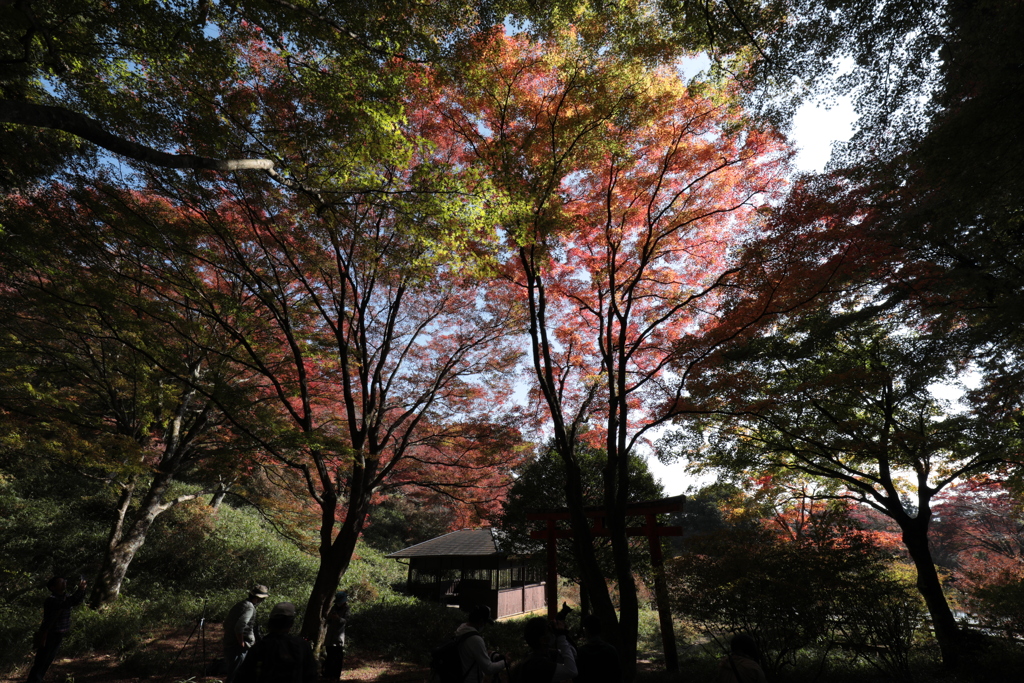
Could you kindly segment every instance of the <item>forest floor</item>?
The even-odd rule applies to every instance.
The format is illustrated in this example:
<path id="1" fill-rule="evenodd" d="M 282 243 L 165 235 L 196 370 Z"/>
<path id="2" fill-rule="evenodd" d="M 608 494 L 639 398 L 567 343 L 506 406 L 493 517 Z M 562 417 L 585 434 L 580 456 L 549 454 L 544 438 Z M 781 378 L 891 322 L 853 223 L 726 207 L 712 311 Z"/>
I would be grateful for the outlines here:
<path id="1" fill-rule="evenodd" d="M 110 652 L 96 652 L 72 658 L 59 656 L 51 666 L 46 677 L 47 683 L 177 683 L 181 681 L 192 681 L 196 683 L 221 683 L 223 677 L 202 675 L 205 668 L 203 662 L 211 662 L 220 656 L 219 628 L 214 639 L 207 634 L 205 658 L 202 651 L 202 643 L 190 638 L 190 633 L 170 632 L 152 637 L 126 658 Z M 346 657 L 342 682 L 423 683 L 429 681 L 429 669 L 425 665 L 381 660 L 354 653 Z M 32 661 L 27 653 L 23 665 L 15 671 L 0 673 L 0 683 L 23 683 Z M 638 663 L 639 672 L 651 671 L 656 667 L 652 662 L 641 659 Z"/>
<path id="2" fill-rule="evenodd" d="M 202 643 L 190 639 L 188 633 L 173 632 L 151 637 L 126 658 L 110 652 L 97 652 L 71 658 L 59 656 L 51 666 L 46 677 L 47 683 L 176 683 L 180 681 L 193 681 L 197 683 L 221 683 L 223 676 L 204 676 L 205 665 L 220 657 L 220 638 L 207 636 L 205 658 L 202 651 Z M 430 673 L 425 666 L 367 659 L 356 654 L 346 658 L 346 667 L 341 681 L 379 681 L 383 683 L 427 682 Z M 23 666 L 16 670 L 0 674 L 0 683 L 23 683 L 32 661 L 27 654 Z M 156 662 L 161 662 L 160 670 L 154 672 Z"/>

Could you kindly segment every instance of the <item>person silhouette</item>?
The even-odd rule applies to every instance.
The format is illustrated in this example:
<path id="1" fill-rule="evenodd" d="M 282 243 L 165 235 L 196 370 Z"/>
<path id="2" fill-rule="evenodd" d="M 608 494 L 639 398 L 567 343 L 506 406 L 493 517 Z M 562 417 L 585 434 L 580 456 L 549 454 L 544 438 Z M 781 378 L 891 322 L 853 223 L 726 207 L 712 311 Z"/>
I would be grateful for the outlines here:
<path id="1" fill-rule="evenodd" d="M 755 640 L 749 634 L 741 633 L 734 636 L 730 642 L 730 654 L 722 659 L 719 666 L 718 683 L 768 683 L 760 664 L 761 658 L 760 652 Z"/>

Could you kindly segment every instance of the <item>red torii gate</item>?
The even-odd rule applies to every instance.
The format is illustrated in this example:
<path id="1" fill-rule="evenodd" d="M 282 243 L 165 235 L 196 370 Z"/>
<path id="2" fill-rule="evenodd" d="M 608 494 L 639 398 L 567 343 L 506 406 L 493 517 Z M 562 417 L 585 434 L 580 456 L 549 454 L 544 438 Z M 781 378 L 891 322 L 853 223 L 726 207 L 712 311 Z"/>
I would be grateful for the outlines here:
<path id="1" fill-rule="evenodd" d="M 682 535 L 682 526 L 661 526 L 656 519 L 656 515 L 682 511 L 685 503 L 685 496 L 676 496 L 658 500 L 626 504 L 625 517 L 644 517 L 644 525 L 626 528 L 627 536 L 644 536 L 648 538 L 655 578 L 655 593 L 657 601 L 667 671 L 678 672 L 678 658 L 670 610 L 668 603 L 668 590 L 664 572 L 664 561 L 660 537 Z M 557 612 L 557 540 L 572 538 L 572 530 L 558 528 L 557 522 L 570 519 L 569 510 L 527 512 L 527 519 L 547 522 L 544 529 L 531 531 L 530 538 L 546 541 L 547 563 L 546 599 L 549 618 L 554 618 Z M 587 507 L 584 511 L 587 517 L 593 521 L 591 531 L 594 536 L 609 536 L 609 531 L 605 525 L 606 513 L 604 507 Z"/>

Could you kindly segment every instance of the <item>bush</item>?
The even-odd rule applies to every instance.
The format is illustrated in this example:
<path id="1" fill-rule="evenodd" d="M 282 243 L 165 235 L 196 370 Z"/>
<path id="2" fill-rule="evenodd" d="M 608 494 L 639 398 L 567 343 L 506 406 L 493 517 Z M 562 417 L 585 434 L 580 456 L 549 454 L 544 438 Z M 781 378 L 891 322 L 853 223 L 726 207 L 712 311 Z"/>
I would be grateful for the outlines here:
<path id="1" fill-rule="evenodd" d="M 152 597 L 167 594 L 187 597 L 198 603 L 192 608 L 198 617 L 203 599 L 209 602 L 209 615 L 215 620 L 222 619 L 232 604 L 243 597 L 250 586 L 257 582 L 271 587 L 271 602 L 290 600 L 298 605 L 304 603 L 316 572 L 317 560 L 277 534 L 254 510 L 223 505 L 215 511 L 206 504 L 183 505 L 169 512 L 158 521 L 129 571 L 124 590 L 127 595 Z"/>
<path id="2" fill-rule="evenodd" d="M 840 645 L 855 654 L 881 672 L 896 679 L 907 679 L 911 671 L 910 654 L 916 635 L 924 622 L 925 607 L 921 598 L 913 586 L 892 576 L 880 575 L 874 582 L 861 586 L 859 599 L 842 605 L 835 623 L 835 631 L 843 639 Z"/>
<path id="3" fill-rule="evenodd" d="M 0 477 L 0 546 L 5 549 L 0 555 L 0 670 L 6 670 L 23 660 L 31 652 L 31 635 L 39 627 L 42 615 L 41 606 L 48 593 L 44 585 L 51 576 L 57 574 L 77 578 L 93 560 L 97 549 L 104 540 L 104 526 L 80 514 L 80 506 L 64 498 L 31 498 L 24 495 L 12 480 Z"/>
<path id="4" fill-rule="evenodd" d="M 973 596 L 973 605 L 981 623 L 985 627 L 1017 638 L 1024 637 L 1024 580 L 1017 579 L 982 586 L 976 589 Z"/>
<path id="5" fill-rule="evenodd" d="M 690 540 L 686 553 L 673 560 L 668 571 L 676 611 L 698 625 L 707 637 L 724 641 L 733 633 L 747 632 L 755 637 L 763 652 L 765 672 L 774 677 L 810 653 L 819 653 L 818 667 L 825 667 L 824 657 L 842 644 L 887 673 L 907 673 L 913 636 L 923 619 L 923 607 L 916 593 L 890 573 L 887 558 L 855 534 L 808 538 L 798 541 L 785 541 L 763 529 L 727 530 Z"/>

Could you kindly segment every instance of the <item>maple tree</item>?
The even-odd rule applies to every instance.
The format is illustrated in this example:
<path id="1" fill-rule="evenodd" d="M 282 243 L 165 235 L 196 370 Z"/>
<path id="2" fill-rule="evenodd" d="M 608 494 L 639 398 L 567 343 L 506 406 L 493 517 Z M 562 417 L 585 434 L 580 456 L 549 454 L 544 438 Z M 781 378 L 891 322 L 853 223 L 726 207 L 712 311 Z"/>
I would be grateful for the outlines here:
<path id="1" fill-rule="evenodd" d="M 830 172 L 799 180 L 789 198 L 768 221 L 768 233 L 748 250 L 745 272 L 749 292 L 760 292 L 736 306 L 735 339 L 718 359 L 726 369 L 703 395 L 737 418 L 732 438 L 775 455 L 727 458 L 732 469 L 784 466 L 814 471 L 883 505 L 894 520 L 906 513 L 916 526 L 928 527 L 934 495 L 953 481 L 991 470 L 1012 477 L 1019 471 L 1020 360 L 1020 243 L 1017 229 L 1021 203 L 1019 164 L 1020 72 L 1005 65 L 1021 53 L 1022 15 L 1007 3 L 939 0 L 912 7 L 901 0 L 874 3 L 846 0 L 831 4 L 795 2 L 791 21 L 765 45 L 752 70 L 770 88 L 800 83 L 813 87 L 789 92 L 832 96 L 852 94 L 860 117 L 853 138 L 834 155 Z M 901 533 L 917 563 L 922 594 L 927 591 L 944 664 L 958 663 L 962 641 L 925 550 L 927 532 L 911 530 L 904 521 Z M 930 383 L 956 383 L 969 367 L 979 381 L 963 389 L 963 405 L 954 412 L 928 393 Z M 899 513 L 899 484 L 880 498 L 864 487 L 863 474 L 884 486 L 887 474 L 905 469 L 913 473 L 905 483 L 915 500 Z M 854 404 L 859 382 L 862 406 L 892 402 L 891 423 Z M 745 326 L 751 309 L 769 311 L 760 326 Z M 858 454 L 871 454 L 866 469 L 845 470 Z M 871 348 L 881 352 L 875 360 L 850 363 Z M 916 414 L 920 427 L 906 431 Z M 800 458 L 816 453 L 813 466 Z M 828 352 L 828 364 L 814 356 Z M 847 72 L 829 83 L 840 68 Z M 681 365 L 692 359 L 681 352 Z"/>
<path id="2" fill-rule="evenodd" d="M 1015 598 L 1024 577 L 1024 526 L 1021 521 L 1020 506 L 1003 484 L 991 478 L 979 478 L 952 486 L 937 497 L 934 507 L 935 517 L 933 540 L 937 554 L 956 575 L 956 585 L 963 607 L 987 626 L 1020 633 L 1020 620 L 1013 616 Z"/>
<path id="3" fill-rule="evenodd" d="M 4 253 L 0 263 L 0 300 L 3 366 L 0 375 L 0 402 L 22 452 L 37 452 L 96 481 L 97 488 L 113 491 L 110 529 L 89 601 L 95 609 L 117 599 L 127 571 L 157 518 L 179 504 L 213 493 L 231 477 L 232 464 L 250 445 L 229 428 L 213 397 L 222 404 L 247 400 L 242 373 L 226 367 L 198 346 L 165 334 L 166 327 L 138 314 L 137 307 L 146 305 L 144 288 L 124 286 L 138 275 L 119 255 L 126 245 L 88 225 L 83 233 L 66 212 L 70 207 L 58 188 L 2 214 L 7 233 L 0 242 Z M 216 335 L 185 313 L 174 324 L 197 326 L 196 335 Z M 110 239 L 106 251 L 92 248 L 95 243 Z M 181 481 L 193 484 L 187 492 L 177 489 Z M 118 278 L 110 278 L 103 268 L 118 270 Z M 61 226 L 57 236 L 50 226 Z"/>
<path id="4" fill-rule="evenodd" d="M 320 638 L 323 620 L 350 559 L 372 500 L 392 487 L 422 486 L 445 492 L 450 497 L 496 504 L 494 491 L 517 458 L 517 430 L 501 422 L 496 411 L 503 386 L 499 375 L 518 353 L 505 342 L 507 312 L 499 302 L 481 301 L 471 273 L 454 265 L 440 266 L 431 258 L 430 245 L 401 230 L 402 220 L 428 221 L 427 207 L 407 218 L 400 203 L 386 199 L 390 188 L 398 197 L 408 177 L 395 173 L 392 184 L 379 194 L 350 197 L 345 206 L 323 214 L 297 206 L 272 188 L 160 185 L 160 197 L 115 187 L 78 195 L 76 210 L 86 220 L 100 220 L 135 248 L 142 275 L 136 276 L 161 306 L 190 313 L 219 332 L 217 341 L 200 338 L 192 326 L 176 326 L 169 330 L 228 366 L 243 369 L 259 399 L 247 405 L 217 404 L 232 423 L 280 466 L 295 472 L 319 517 L 318 544 L 321 564 L 306 613 L 304 632 L 313 640 Z M 475 473 L 472 478 L 439 471 L 442 466 Z"/>
<path id="5" fill-rule="evenodd" d="M 627 662 L 635 662 L 637 606 L 623 508 L 630 496 L 629 458 L 648 432 L 672 417 L 662 406 L 681 389 L 666 374 L 674 341 L 686 330 L 708 324 L 731 272 L 727 259 L 755 206 L 777 191 L 783 155 L 776 136 L 749 126 L 726 85 L 686 86 L 672 70 L 648 70 L 637 62 L 582 50 L 574 33 L 566 33 L 560 42 L 538 44 L 497 32 L 474 43 L 475 66 L 447 82 L 446 98 L 453 102 L 436 125 L 464 147 L 465 164 L 485 168 L 490 180 L 509 197 L 501 227 L 507 239 L 501 275 L 508 293 L 527 314 L 533 395 L 566 469 L 566 494 L 583 583 Z M 608 512 L 621 612 L 616 620 L 585 515 L 577 444 L 583 442 L 605 449 L 602 502 Z"/>
<path id="6" fill-rule="evenodd" d="M 318 547 L 322 562 L 306 614 L 304 633 L 317 642 L 340 579 L 348 565 L 370 505 L 392 490 L 419 488 L 435 492 L 456 512 L 448 521 L 468 524 L 496 513 L 509 469 L 520 459 L 518 427 L 499 413 L 506 388 L 500 377 L 519 354 L 505 339 L 510 308 L 497 298 L 482 297 L 475 271 L 481 223 L 475 188 L 466 188 L 437 147 L 423 141 L 413 126 L 384 120 L 384 143 L 374 136 L 381 128 L 354 124 L 352 107 L 336 106 L 340 100 L 365 98 L 373 82 L 350 83 L 346 91 L 310 87 L 310 81 L 344 68 L 344 62 L 281 54 L 260 38 L 261 28 L 241 26 L 232 35 L 243 80 L 221 104 L 223 112 L 258 142 L 272 148 L 284 131 L 308 173 L 348 188 L 325 197 L 250 175 L 232 181 L 150 169 L 127 180 L 104 172 L 66 173 L 63 185 L 26 188 L 3 199 L 15 222 L 55 195 L 50 218 L 32 227 L 56 241 L 58 231 L 72 227 L 89 270 L 52 271 L 61 286 L 76 288 L 82 273 L 104 278 L 111 292 L 137 292 L 125 309 L 145 322 L 173 360 L 176 349 L 187 348 L 237 376 L 251 400 L 231 402 L 179 366 L 136 342 L 129 347 L 167 376 L 211 402 L 232 428 L 255 446 L 256 465 L 295 491 L 296 482 L 319 519 Z M 342 131 L 333 137 L 316 135 L 326 123 Z M 399 72 L 381 67 L 381 78 L 404 78 Z M 386 105 L 398 110 L 417 105 L 402 101 Z M 183 84 L 165 83 L 170 92 Z"/>
<path id="7" fill-rule="evenodd" d="M 212 0 L 172 4 L 132 3 L 112 6 L 93 0 L 49 0 L 34 3 L 6 2 L 0 7 L 0 62 L 5 65 L 0 83 L 0 141 L 5 156 L 17 162 L 1 180 L 9 187 L 19 187 L 77 160 L 102 158 L 108 152 L 139 166 L 222 173 L 247 171 L 265 174 L 284 187 L 300 192 L 337 190 L 338 179 L 309 173 L 292 139 L 265 126 L 251 127 L 227 111 L 241 78 L 235 43 L 239 29 L 256 28 L 273 51 L 310 69 L 307 87 L 324 93 L 350 93 L 353 82 L 374 93 L 369 98 L 337 98 L 338 111 L 356 115 L 360 130 L 387 138 L 401 118 L 393 103 L 402 98 L 401 82 L 388 79 L 381 65 L 391 60 L 451 64 L 451 50 L 466 37 L 504 22 L 523 23 L 539 34 L 571 25 L 604 28 L 601 48 L 641 54 L 650 59 L 667 59 L 710 43 L 723 53 L 739 48 L 780 20 L 779 3 L 731 2 L 727 8 L 700 2 L 640 2 L 611 7 L 602 2 L 495 0 L 446 0 L 424 4 L 403 0 L 357 5 L 312 1 L 266 0 L 224 3 Z M 344 68 L 316 78 L 320 59 L 342 64 Z"/>
<path id="8" fill-rule="evenodd" d="M 299 188 L 304 168 L 284 153 L 288 146 L 266 148 L 258 138 L 267 130 L 251 129 L 226 111 L 240 79 L 236 45 L 238 31 L 256 28 L 278 53 L 315 68 L 318 57 L 344 61 L 348 77 L 320 79 L 321 93 L 335 87 L 346 91 L 349 79 L 387 90 L 389 86 L 381 77 L 380 62 L 393 54 L 421 60 L 441 53 L 443 44 L 471 30 L 488 8 L 458 1 L 433 3 L 428 7 L 397 2 L 383 13 L 373 6 L 341 6 L 331 3 L 251 2 L 226 4 L 208 0 L 174 5 L 137 3 L 113 7 L 89 0 L 54 0 L 40 4 L 4 3 L 0 45 L 5 67 L 0 102 L 0 120 L 18 126 L 16 135 L 4 134 L 5 144 L 47 157 L 49 147 L 88 155 L 96 149 L 80 144 L 82 139 L 125 158 L 158 167 L 229 172 L 243 170 L 263 171 L 285 186 Z M 359 126 L 384 132 L 394 121 L 394 108 L 383 99 L 352 104 L 346 110 L 372 113 Z"/>

